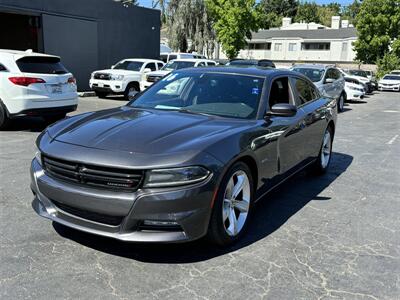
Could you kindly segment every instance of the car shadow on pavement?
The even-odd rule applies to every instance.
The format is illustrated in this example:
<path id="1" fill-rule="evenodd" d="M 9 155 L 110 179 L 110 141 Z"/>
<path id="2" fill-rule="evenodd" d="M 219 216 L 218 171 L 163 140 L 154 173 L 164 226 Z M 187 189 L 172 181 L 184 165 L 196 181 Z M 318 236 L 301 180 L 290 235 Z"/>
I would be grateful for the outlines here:
<path id="1" fill-rule="evenodd" d="M 40 132 L 44 130 L 49 124 L 48 122 L 45 122 L 43 118 L 39 117 L 18 117 L 16 118 L 11 120 L 7 127 L 4 131 L 17 131 L 36 132 Z"/>
<path id="2" fill-rule="evenodd" d="M 249 224 L 247 232 L 239 242 L 230 247 L 222 249 L 203 240 L 180 244 L 148 244 L 126 243 L 77 231 L 53 222 L 54 229 L 62 236 L 90 248 L 109 254 L 149 263 L 190 263 L 203 261 L 241 249 L 267 237 L 282 226 L 289 219 L 311 201 L 330 201 L 329 197 L 318 196 L 325 189 L 350 166 L 353 160 L 352 156 L 341 153 L 333 153 L 329 172 L 323 176 L 318 177 L 303 171 L 290 179 L 258 202 L 257 201 L 253 216 Z"/>

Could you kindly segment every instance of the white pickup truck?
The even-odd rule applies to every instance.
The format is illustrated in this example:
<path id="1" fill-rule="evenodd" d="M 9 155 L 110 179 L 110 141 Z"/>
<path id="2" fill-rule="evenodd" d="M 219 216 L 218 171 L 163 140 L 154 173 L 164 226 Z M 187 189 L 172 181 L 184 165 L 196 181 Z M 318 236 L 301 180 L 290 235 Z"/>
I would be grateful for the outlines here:
<path id="1" fill-rule="evenodd" d="M 109 69 L 94 71 L 91 75 L 89 83 L 90 88 L 95 91 L 96 95 L 100 98 L 103 98 L 110 94 L 123 94 L 127 100 L 131 99 L 136 93 L 140 92 L 140 83 L 143 79 L 146 73 L 159 70 L 165 65 L 161 60 L 141 59 L 133 59 L 125 59 L 120 61 Z"/>

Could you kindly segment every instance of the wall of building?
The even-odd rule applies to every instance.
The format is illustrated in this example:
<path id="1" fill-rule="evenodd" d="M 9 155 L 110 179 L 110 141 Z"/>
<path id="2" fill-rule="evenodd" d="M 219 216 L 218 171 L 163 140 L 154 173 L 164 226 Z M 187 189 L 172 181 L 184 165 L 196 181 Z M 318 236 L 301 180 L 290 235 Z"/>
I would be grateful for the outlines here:
<path id="1" fill-rule="evenodd" d="M 82 0 L 78 1 L 62 0 L 0 0 L 0 12 L 38 15 L 42 20 L 41 29 L 44 33 L 42 39 L 44 52 L 61 56 L 66 67 L 74 73 L 78 80 L 79 90 L 88 90 L 88 82 L 91 72 L 97 69 L 108 68 L 117 61 L 127 57 L 154 58 L 159 57 L 160 45 L 160 11 L 156 10 L 132 6 L 127 8 L 111 0 Z M 13 30 L 11 25 L 8 30 Z"/>

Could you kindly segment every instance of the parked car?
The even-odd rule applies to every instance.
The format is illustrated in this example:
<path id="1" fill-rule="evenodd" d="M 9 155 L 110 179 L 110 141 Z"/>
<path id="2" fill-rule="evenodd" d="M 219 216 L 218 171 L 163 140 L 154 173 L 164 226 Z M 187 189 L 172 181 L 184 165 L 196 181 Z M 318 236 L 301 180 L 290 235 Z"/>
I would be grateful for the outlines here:
<path id="1" fill-rule="evenodd" d="M 144 90 L 151 86 L 154 83 L 158 81 L 165 76 L 171 72 L 175 70 L 183 69 L 184 68 L 197 67 L 216 66 L 216 62 L 212 60 L 202 59 L 197 59 L 191 58 L 193 59 L 176 59 L 166 64 L 163 68 L 158 71 L 148 73 L 140 83 L 141 90 Z"/>
<path id="2" fill-rule="evenodd" d="M 264 67 L 275 68 L 275 64 L 270 60 L 266 59 L 257 60 L 253 59 L 232 59 L 225 65 L 236 66 L 255 66 Z"/>
<path id="3" fill-rule="evenodd" d="M 144 75 L 153 71 L 156 71 L 160 69 L 164 66 L 163 62 L 159 60 L 130 58 L 132 59 L 125 59 L 120 61 L 109 69 L 96 71 L 92 73 L 89 83 L 90 88 L 95 91 L 96 95 L 100 98 L 103 98 L 110 94 L 123 94 L 126 99 L 131 99 L 136 93 L 140 92 L 140 83 Z"/>
<path id="4" fill-rule="evenodd" d="M 293 65 L 292 70 L 300 73 L 308 77 L 316 86 L 322 94 L 337 99 L 338 105 L 338 111 L 340 112 L 344 110 L 344 102 L 346 101 L 345 82 L 344 78 L 341 73 L 336 67 L 327 65 L 313 64 L 298 64 L 294 66 Z"/>
<path id="5" fill-rule="evenodd" d="M 184 242 L 207 236 L 211 241 L 224 246 L 235 242 L 243 235 L 255 208 L 254 203 L 290 176 L 308 167 L 319 173 L 325 173 L 329 167 L 337 117 L 336 100 L 323 96 L 308 78 L 299 73 L 272 69 L 220 67 L 182 69 L 169 74 L 151 88 L 138 95 L 126 106 L 74 116 L 47 128 L 37 139 L 38 152 L 31 165 L 32 189 L 34 193 L 33 208 L 41 216 L 75 229 L 124 241 L 149 242 Z"/>
<path id="6" fill-rule="evenodd" d="M 6 50 L 0 49 L 0 129 L 5 128 L 11 119 L 20 116 L 40 116 L 51 122 L 64 118 L 67 113 L 76 110 L 78 103 L 78 98 L 76 82 L 72 74 L 64 67 L 60 61 L 60 57 L 50 55 L 35 53 L 29 50 L 25 51 Z"/>
<path id="7" fill-rule="evenodd" d="M 375 73 L 372 71 L 365 71 L 366 74 L 368 79 L 370 80 L 372 84 L 374 89 L 377 90 L 378 88 L 378 82 L 376 78 Z"/>
<path id="8" fill-rule="evenodd" d="M 396 75 L 391 73 L 392 74 L 387 74 L 380 80 L 379 81 L 379 90 L 384 91 L 382 90 L 396 91 L 400 91 L 400 75 Z"/>
<path id="9" fill-rule="evenodd" d="M 373 83 L 369 80 L 366 72 L 362 70 L 341 69 L 340 69 L 341 73 L 342 71 L 343 76 L 356 79 L 363 83 L 365 85 L 367 94 L 371 94 L 375 88 L 374 87 Z"/>
<path id="10" fill-rule="evenodd" d="M 347 77 L 345 77 L 345 84 L 346 100 L 352 100 L 352 101 L 356 100 L 360 100 L 364 98 L 365 93 L 365 89 L 363 85 L 356 79 Z"/>
<path id="11" fill-rule="evenodd" d="M 166 53 L 162 53 L 160 54 L 160 58 L 164 63 L 168 63 L 170 61 L 178 59 L 208 59 L 203 55 L 195 53 L 189 53 L 171 52 L 172 53 L 167 52 Z"/>

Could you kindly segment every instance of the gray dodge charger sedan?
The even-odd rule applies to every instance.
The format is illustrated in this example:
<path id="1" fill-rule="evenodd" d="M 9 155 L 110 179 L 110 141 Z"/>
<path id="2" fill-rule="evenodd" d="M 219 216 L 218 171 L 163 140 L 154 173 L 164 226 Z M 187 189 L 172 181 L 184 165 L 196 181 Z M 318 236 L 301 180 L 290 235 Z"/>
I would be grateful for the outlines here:
<path id="1" fill-rule="evenodd" d="M 41 133 L 37 140 L 37 152 L 31 166 L 31 188 L 35 196 L 32 205 L 37 214 L 66 226 L 90 233 L 126 241 L 145 242 L 178 242 L 194 240 L 206 236 L 218 245 L 227 245 L 237 240 L 244 234 L 252 214 L 254 203 L 290 176 L 307 167 L 321 174 L 329 167 L 338 105 L 335 100 L 323 97 L 308 78 L 296 72 L 269 69 L 230 67 L 215 67 L 179 70 L 168 75 L 124 106 L 97 112 L 86 113 L 68 118 L 54 124 Z"/>

